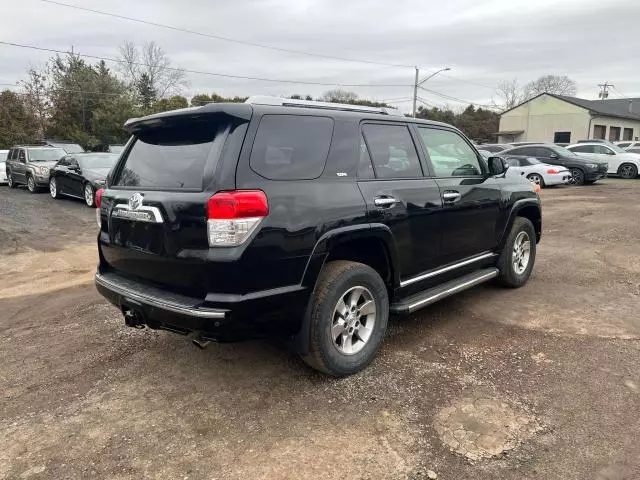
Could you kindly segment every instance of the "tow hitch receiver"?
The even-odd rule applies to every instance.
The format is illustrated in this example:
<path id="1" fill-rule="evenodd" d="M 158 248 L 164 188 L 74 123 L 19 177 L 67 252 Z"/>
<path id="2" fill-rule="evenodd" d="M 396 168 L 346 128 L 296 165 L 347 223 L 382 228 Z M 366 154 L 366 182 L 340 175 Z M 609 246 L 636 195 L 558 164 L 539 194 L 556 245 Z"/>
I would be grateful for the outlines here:
<path id="1" fill-rule="evenodd" d="M 141 315 L 134 309 L 128 306 L 123 305 L 122 310 L 124 317 L 126 325 L 130 327 L 141 329 L 145 328 L 145 324 Z"/>

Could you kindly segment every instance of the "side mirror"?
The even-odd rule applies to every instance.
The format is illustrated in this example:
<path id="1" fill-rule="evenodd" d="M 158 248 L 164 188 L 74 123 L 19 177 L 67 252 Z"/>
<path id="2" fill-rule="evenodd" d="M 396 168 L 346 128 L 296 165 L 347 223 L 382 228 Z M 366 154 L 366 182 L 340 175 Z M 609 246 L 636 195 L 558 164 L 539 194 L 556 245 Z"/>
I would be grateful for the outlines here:
<path id="1" fill-rule="evenodd" d="M 491 175 L 500 175 L 504 174 L 508 170 L 509 166 L 507 162 L 502 157 L 494 156 L 493 157 L 489 157 L 488 161 L 489 169 Z"/>
<path id="2" fill-rule="evenodd" d="M 72 171 L 79 172 L 80 170 L 80 166 L 78 165 L 71 165 L 67 168 Z"/>
<path id="3" fill-rule="evenodd" d="M 557 159 L 558 157 L 558 155 L 554 153 L 551 153 L 550 156 L 551 159 Z"/>

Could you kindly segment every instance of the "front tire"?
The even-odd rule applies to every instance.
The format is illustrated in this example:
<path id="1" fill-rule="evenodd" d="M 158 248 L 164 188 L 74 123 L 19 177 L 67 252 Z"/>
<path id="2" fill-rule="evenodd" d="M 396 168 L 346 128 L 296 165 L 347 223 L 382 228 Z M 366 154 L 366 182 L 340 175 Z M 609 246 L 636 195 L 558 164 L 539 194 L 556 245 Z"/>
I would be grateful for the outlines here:
<path id="1" fill-rule="evenodd" d="M 38 189 L 34 179 L 32 175 L 27 176 L 27 187 L 30 193 L 34 194 L 37 193 Z"/>
<path id="2" fill-rule="evenodd" d="M 497 264 L 499 271 L 498 280 L 502 285 L 513 288 L 518 288 L 525 284 L 528 280 L 530 276 L 535 262 L 536 252 L 536 234 L 532 223 L 529 219 L 522 217 L 516 217 Z"/>
<path id="3" fill-rule="evenodd" d="M 570 184 L 575 185 L 583 185 L 585 182 L 585 175 L 583 171 L 579 168 L 570 168 L 571 176 Z"/>
<path id="4" fill-rule="evenodd" d="M 628 163 L 624 163 L 618 168 L 618 173 L 621 178 L 628 179 L 635 179 L 638 175 L 638 168 L 633 164 Z"/>
<path id="5" fill-rule="evenodd" d="M 93 208 L 95 207 L 95 192 L 91 184 L 87 183 L 86 182 L 84 189 L 84 194 L 85 202 L 88 207 Z"/>
<path id="6" fill-rule="evenodd" d="M 51 177 L 49 183 L 49 188 L 50 194 L 52 198 L 57 199 L 59 198 L 59 193 L 56 180 L 55 177 Z"/>
<path id="7" fill-rule="evenodd" d="M 311 298 L 307 311 L 308 334 L 310 339 L 309 355 L 303 357 L 304 361 L 312 367 L 331 376 L 342 377 L 356 373 L 364 369 L 374 358 L 385 334 L 389 312 L 389 301 L 386 287 L 380 275 L 369 266 L 359 263 L 339 260 L 330 262 L 323 268 Z"/>

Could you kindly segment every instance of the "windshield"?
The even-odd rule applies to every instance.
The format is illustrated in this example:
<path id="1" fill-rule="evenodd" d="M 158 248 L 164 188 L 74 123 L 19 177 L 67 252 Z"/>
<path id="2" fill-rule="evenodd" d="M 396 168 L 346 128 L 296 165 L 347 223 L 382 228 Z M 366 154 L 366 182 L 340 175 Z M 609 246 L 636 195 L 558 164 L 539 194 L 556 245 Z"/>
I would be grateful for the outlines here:
<path id="1" fill-rule="evenodd" d="M 84 169 L 111 168 L 118 159 L 118 154 L 90 154 L 88 155 L 79 155 L 76 157 L 80 165 Z"/>
<path id="2" fill-rule="evenodd" d="M 84 149 L 78 144 L 73 143 L 53 142 L 47 142 L 50 144 L 56 147 L 62 148 L 67 154 L 79 153 L 83 153 Z"/>
<path id="3" fill-rule="evenodd" d="M 611 145 L 606 145 L 610 148 L 617 153 L 628 153 L 623 149 L 618 146 L 618 145 L 613 144 Z"/>
<path id="4" fill-rule="evenodd" d="M 563 147 L 559 146 L 556 145 L 551 147 L 553 151 L 554 151 L 558 154 L 564 156 L 577 156 L 575 153 Z"/>
<path id="5" fill-rule="evenodd" d="M 32 162 L 57 161 L 66 155 L 65 149 L 57 148 L 40 148 L 36 149 L 29 149 L 29 161 Z"/>

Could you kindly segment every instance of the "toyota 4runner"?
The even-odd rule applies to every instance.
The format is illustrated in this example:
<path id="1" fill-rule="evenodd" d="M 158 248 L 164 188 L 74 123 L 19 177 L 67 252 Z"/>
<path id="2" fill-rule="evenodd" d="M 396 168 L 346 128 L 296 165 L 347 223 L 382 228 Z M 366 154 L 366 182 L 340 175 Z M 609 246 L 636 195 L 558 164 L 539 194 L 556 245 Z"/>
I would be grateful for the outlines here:
<path id="1" fill-rule="evenodd" d="M 133 135 L 103 188 L 97 192 L 99 265 L 96 280 L 97 290 L 122 311 L 127 325 L 191 334 L 196 345 L 268 335 L 284 335 L 307 363 L 328 375 L 343 376 L 359 371 L 373 359 L 383 339 L 389 314 L 408 314 L 448 296 L 494 278 L 507 287 L 521 287 L 530 277 L 541 232 L 541 202 L 531 183 L 519 177 L 504 176 L 508 165 L 498 156 L 484 161 L 464 134 L 449 125 L 391 114 L 385 109 L 254 96 L 244 104 L 212 104 L 129 120 L 124 127 Z"/>

